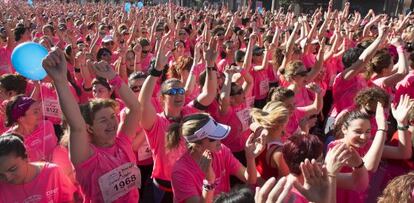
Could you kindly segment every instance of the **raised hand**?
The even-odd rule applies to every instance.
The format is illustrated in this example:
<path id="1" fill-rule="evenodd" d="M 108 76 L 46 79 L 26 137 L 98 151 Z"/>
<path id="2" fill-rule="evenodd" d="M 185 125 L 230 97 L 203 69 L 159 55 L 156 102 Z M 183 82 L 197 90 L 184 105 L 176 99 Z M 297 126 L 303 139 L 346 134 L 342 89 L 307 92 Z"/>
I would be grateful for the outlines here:
<path id="1" fill-rule="evenodd" d="M 262 133 L 262 131 L 256 131 L 249 136 L 246 142 L 245 148 L 246 154 L 246 158 L 255 158 L 262 153 L 266 146 L 266 140 Z"/>
<path id="2" fill-rule="evenodd" d="M 376 114 L 375 117 L 378 128 L 379 129 L 387 130 L 387 123 L 384 112 L 384 108 L 382 104 L 383 103 L 377 102 Z"/>
<path id="3" fill-rule="evenodd" d="M 168 34 L 164 35 L 159 43 L 156 60 L 155 65 L 156 63 L 155 67 L 158 71 L 162 71 L 167 63 L 168 63 L 168 58 L 171 53 L 169 51 L 169 35 L 171 34 L 167 33 Z"/>
<path id="4" fill-rule="evenodd" d="M 398 123 L 401 123 L 406 124 L 407 122 L 408 117 L 408 113 L 413 106 L 414 103 L 413 100 L 411 100 L 409 96 L 405 94 L 400 97 L 400 100 L 398 106 L 393 106 L 391 107 L 392 111 L 392 114 Z"/>
<path id="5" fill-rule="evenodd" d="M 352 155 L 350 153 L 348 149 L 348 147 L 345 143 L 341 143 L 331 148 L 333 149 L 329 150 L 325 158 L 325 163 L 327 171 L 329 175 L 335 176 L 342 167 L 348 160 Z"/>
<path id="6" fill-rule="evenodd" d="M 53 81 L 57 82 L 58 81 L 66 81 L 67 79 L 67 64 L 65 56 L 62 50 L 58 48 L 54 48 L 54 50 L 50 52 L 49 53 L 43 60 L 42 63 L 43 68 L 44 68 Z"/>
<path id="7" fill-rule="evenodd" d="M 94 71 L 97 76 L 108 79 L 109 80 L 113 79 L 116 75 L 116 73 L 114 69 L 106 62 L 104 61 L 100 61 L 102 62 L 97 62 L 92 66 Z"/>
<path id="8" fill-rule="evenodd" d="M 218 55 L 217 44 L 217 37 L 212 37 L 214 38 L 211 38 L 209 43 L 207 47 L 204 47 L 204 57 L 206 61 L 207 67 L 215 66 L 214 65 Z"/>
<path id="9" fill-rule="evenodd" d="M 293 185 L 294 184 L 291 184 L 287 183 L 287 178 L 283 177 L 278 181 L 273 177 L 266 181 L 262 187 L 256 187 L 255 199 L 255 203 L 277 202 L 278 203 L 283 202 L 283 201 L 288 195 Z"/>
<path id="10" fill-rule="evenodd" d="M 306 197 L 308 201 L 313 202 L 325 202 L 329 197 L 328 189 L 329 185 L 329 182 L 327 173 L 326 168 L 321 167 L 315 160 L 310 161 L 307 159 L 301 163 L 300 167 L 304 178 L 304 182 L 303 187 L 299 182 L 295 182 L 294 186 L 300 193 Z"/>

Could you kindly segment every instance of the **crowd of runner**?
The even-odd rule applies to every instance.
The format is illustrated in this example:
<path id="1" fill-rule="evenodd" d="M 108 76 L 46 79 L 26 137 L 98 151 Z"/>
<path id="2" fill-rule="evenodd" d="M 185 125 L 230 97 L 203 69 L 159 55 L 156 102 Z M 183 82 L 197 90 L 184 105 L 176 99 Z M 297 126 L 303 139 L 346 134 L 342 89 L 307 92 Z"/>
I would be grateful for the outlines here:
<path id="1" fill-rule="evenodd" d="M 0 141 L 0 203 L 19 202 L 218 202 L 315 202 L 319 203 L 400 202 L 414 202 L 414 160 L 413 156 L 414 108 L 414 14 L 391 16 L 370 11 L 364 17 L 347 3 L 342 10 L 333 10 L 333 2 L 310 13 L 295 14 L 290 7 L 272 12 L 246 5 L 233 12 L 225 7 L 184 8 L 171 3 L 127 9 L 122 5 L 95 3 L 78 4 L 74 3 L 42 2 L 29 5 L 20 1 L 1 1 L 0 6 Z M 10 59 L 15 47 L 30 41 L 43 45 L 49 52 L 42 64 L 48 75 L 41 81 L 29 80 L 16 72 Z"/>

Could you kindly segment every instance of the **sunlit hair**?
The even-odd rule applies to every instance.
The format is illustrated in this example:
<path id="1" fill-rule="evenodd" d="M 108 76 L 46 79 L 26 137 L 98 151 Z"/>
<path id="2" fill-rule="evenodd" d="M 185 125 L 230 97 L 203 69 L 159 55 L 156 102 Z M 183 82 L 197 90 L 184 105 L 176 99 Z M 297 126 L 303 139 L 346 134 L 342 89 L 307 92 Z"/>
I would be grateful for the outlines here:
<path id="1" fill-rule="evenodd" d="M 410 173 L 397 177 L 390 181 L 389 183 L 384 190 L 382 194 L 378 199 L 378 203 L 391 203 L 395 202 L 408 203 L 412 203 L 414 200 L 414 172 L 410 172 Z"/>
<path id="2" fill-rule="evenodd" d="M 281 126 L 287 122 L 289 117 L 289 112 L 282 102 L 275 101 L 271 101 L 266 104 L 263 108 L 264 109 L 253 108 L 251 111 L 251 115 L 254 122 L 258 123 L 265 128 L 273 128 Z"/>

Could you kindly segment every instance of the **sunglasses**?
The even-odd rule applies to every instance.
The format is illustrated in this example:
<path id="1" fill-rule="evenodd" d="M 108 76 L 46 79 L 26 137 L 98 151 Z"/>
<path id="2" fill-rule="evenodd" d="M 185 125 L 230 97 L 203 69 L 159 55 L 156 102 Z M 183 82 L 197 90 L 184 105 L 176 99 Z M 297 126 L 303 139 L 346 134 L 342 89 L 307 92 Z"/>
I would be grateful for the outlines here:
<path id="1" fill-rule="evenodd" d="M 142 50 L 142 52 L 141 50 L 142 54 L 148 54 L 149 52 L 149 50 Z"/>
<path id="2" fill-rule="evenodd" d="M 253 53 L 253 56 L 262 56 L 263 54 L 263 52 L 259 52 L 257 53 Z"/>
<path id="3" fill-rule="evenodd" d="M 170 95 L 178 95 L 176 94 L 180 95 L 184 95 L 185 93 L 185 89 L 183 88 L 171 88 L 171 89 L 164 91 L 163 94 Z"/>
<path id="4" fill-rule="evenodd" d="M 140 92 L 140 91 L 142 87 L 143 86 L 133 86 L 131 87 L 130 87 L 132 91 L 136 93 L 136 92 Z"/>
<path id="5" fill-rule="evenodd" d="M 231 91 L 230 96 L 234 96 L 241 95 L 243 93 L 243 89 L 240 89 L 234 92 L 232 92 Z"/>
<path id="6" fill-rule="evenodd" d="M 182 36 L 186 34 L 187 33 L 180 32 L 179 35 Z"/>
<path id="7" fill-rule="evenodd" d="M 224 36 L 224 33 L 217 33 L 217 36 L 220 37 Z"/>
<path id="8" fill-rule="evenodd" d="M 308 71 L 306 70 L 302 71 L 299 72 L 294 74 L 296 76 L 302 76 L 303 77 L 307 75 Z"/>

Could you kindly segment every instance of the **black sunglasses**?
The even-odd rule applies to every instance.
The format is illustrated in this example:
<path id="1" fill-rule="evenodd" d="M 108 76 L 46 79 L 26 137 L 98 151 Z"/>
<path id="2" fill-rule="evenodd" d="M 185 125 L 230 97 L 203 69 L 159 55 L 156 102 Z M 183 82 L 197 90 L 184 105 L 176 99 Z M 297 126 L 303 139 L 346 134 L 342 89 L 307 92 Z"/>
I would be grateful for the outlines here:
<path id="1" fill-rule="evenodd" d="M 131 87 L 130 87 L 132 91 L 136 93 L 136 92 L 140 92 L 140 91 L 142 87 L 143 86 L 133 86 Z"/>
<path id="2" fill-rule="evenodd" d="M 307 75 L 308 73 L 308 71 L 306 70 L 302 71 L 301 71 L 294 74 L 296 76 L 302 76 L 303 77 Z"/>
<path id="3" fill-rule="evenodd" d="M 142 50 L 142 52 L 141 50 L 142 54 L 147 54 L 151 51 L 147 50 Z"/>
<path id="4" fill-rule="evenodd" d="M 184 95 L 185 93 L 185 89 L 183 88 L 171 88 L 171 89 L 164 91 L 163 94 L 170 95 L 178 95 L 176 94 L 180 95 Z"/>

